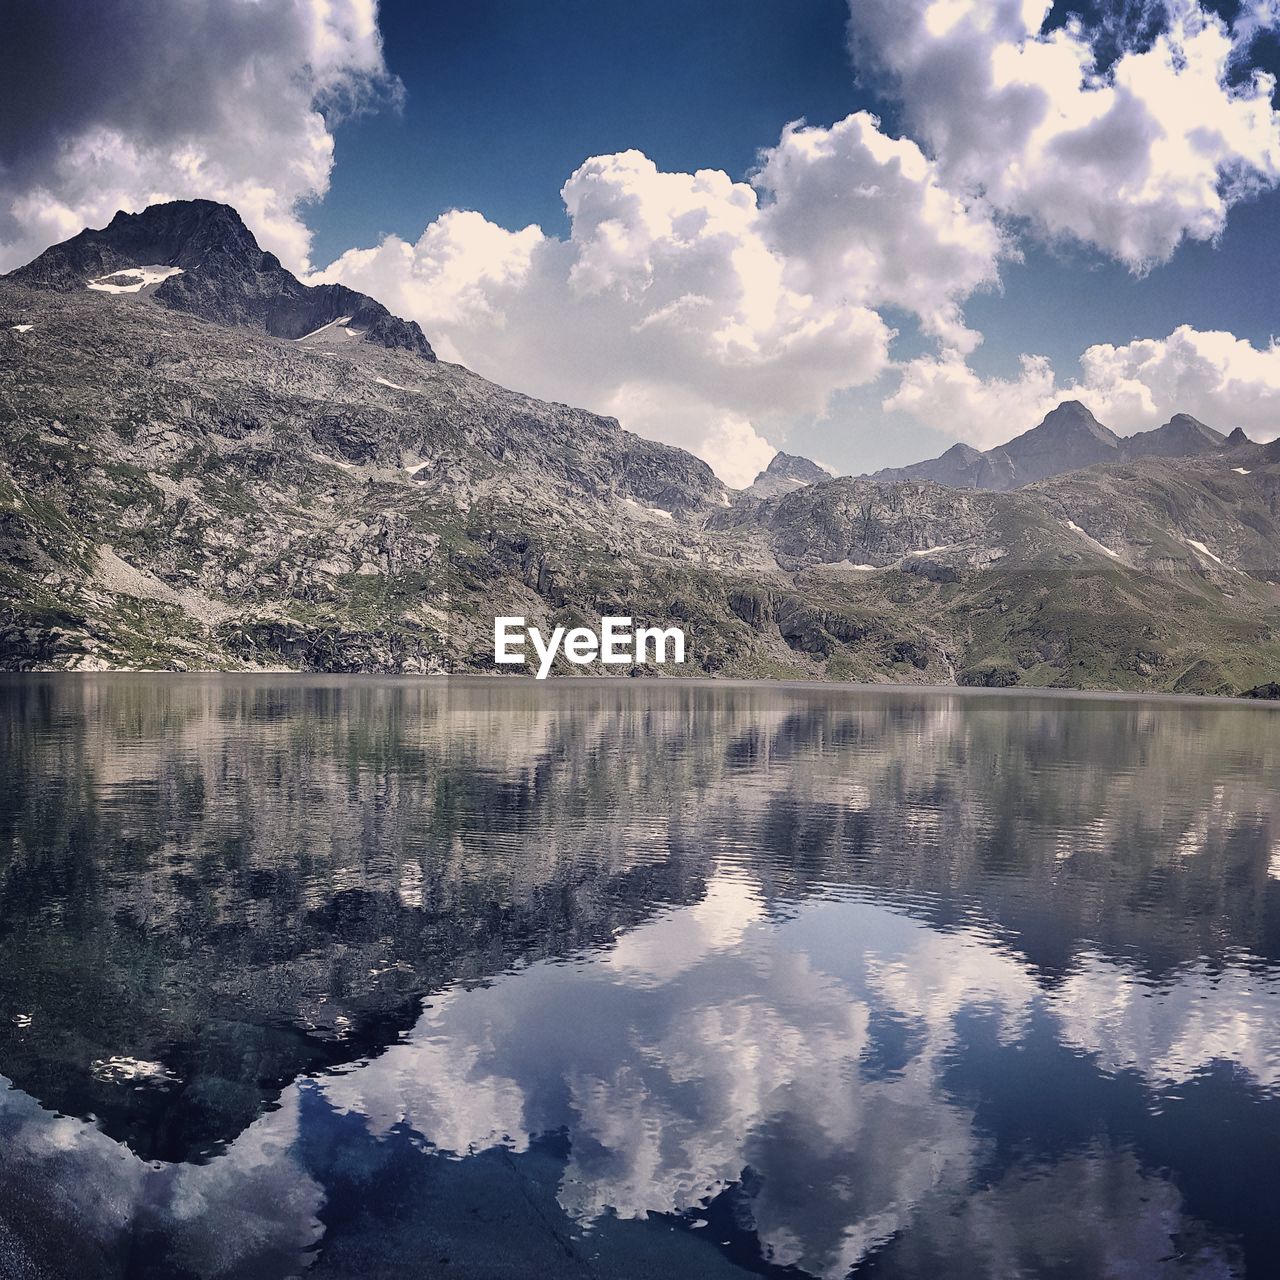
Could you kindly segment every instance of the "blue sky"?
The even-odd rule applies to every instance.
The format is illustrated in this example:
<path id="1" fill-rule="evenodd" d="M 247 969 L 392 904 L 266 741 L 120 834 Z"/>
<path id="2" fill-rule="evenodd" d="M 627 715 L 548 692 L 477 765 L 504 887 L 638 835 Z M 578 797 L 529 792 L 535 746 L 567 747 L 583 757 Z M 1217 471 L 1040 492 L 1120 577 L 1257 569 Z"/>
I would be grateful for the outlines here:
<path id="1" fill-rule="evenodd" d="M 376 112 L 337 129 L 337 161 L 329 193 L 307 218 L 317 232 L 314 259 L 327 262 L 354 244 L 371 244 L 389 230 L 413 239 L 431 219 L 450 207 L 478 210 L 512 230 L 534 221 L 551 233 L 568 230 L 559 188 L 586 157 L 638 147 L 665 169 L 721 168 L 740 179 L 754 165 L 759 147 L 775 142 L 785 124 L 800 117 L 828 123 L 875 101 L 857 90 L 845 46 L 846 6 L 838 0 L 578 0 L 523 4 L 505 0 L 384 0 L 380 13 L 387 65 L 406 85 L 402 112 Z"/>
<path id="2" fill-rule="evenodd" d="M 1280 222 L 1280 118 L 1270 80 L 1280 63 L 1276 0 L 1055 0 L 583 0 L 186 0 L 101 0 L 88 21 L 78 0 L 0 3 L 0 270 L 79 229 L 158 199 L 209 195 L 236 204 L 264 244 L 301 273 L 348 282 L 420 321 L 440 351 L 507 385 L 616 415 L 626 426 L 699 452 L 731 483 L 742 483 L 780 446 L 852 473 L 927 456 L 962 438 L 983 447 L 1030 427 L 1057 399 L 1078 395 L 1121 434 L 1156 426 L 1178 410 L 1267 439 L 1280 431 L 1280 352 L 1271 347 L 1280 277 L 1274 246 Z"/>

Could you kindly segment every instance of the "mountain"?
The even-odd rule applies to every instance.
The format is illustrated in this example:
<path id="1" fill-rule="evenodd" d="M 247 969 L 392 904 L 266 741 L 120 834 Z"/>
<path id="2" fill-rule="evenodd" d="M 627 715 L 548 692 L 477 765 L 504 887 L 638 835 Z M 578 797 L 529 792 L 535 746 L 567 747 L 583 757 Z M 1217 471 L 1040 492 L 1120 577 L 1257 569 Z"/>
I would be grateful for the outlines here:
<path id="1" fill-rule="evenodd" d="M 806 485 L 823 482 L 832 478 L 831 473 L 809 459 L 779 451 L 764 470 L 759 473 L 752 484 L 745 492 L 759 498 L 771 497 Z"/>
<path id="2" fill-rule="evenodd" d="M 929 479 L 952 487 L 1006 491 L 1079 468 L 1149 457 L 1195 457 L 1216 455 L 1249 441 L 1238 429 L 1229 440 L 1189 415 L 1180 413 L 1159 428 L 1123 439 L 1104 426 L 1079 401 L 1066 401 L 1049 413 L 1039 425 L 1005 443 L 983 452 L 959 443 L 935 459 L 876 472 L 872 478 L 879 480 Z"/>
<path id="3" fill-rule="evenodd" d="M 169 283 L 196 275 L 204 297 L 244 301 L 252 253 L 239 220 L 190 202 L 151 222 L 187 231 L 124 251 L 86 233 L 0 282 L 0 669 L 286 669 L 407 672 L 493 670 L 493 618 L 520 614 L 539 627 L 590 625 L 609 613 L 686 629 L 690 659 L 683 675 L 1245 692 L 1280 677 L 1280 447 L 1247 444 L 1199 457 L 1121 457 L 1114 438 L 1080 405 L 1066 405 L 1004 448 L 1020 480 L 1069 463 L 1074 469 L 1003 492 L 943 485 L 931 479 L 825 478 L 766 497 L 728 492 L 705 464 L 682 450 L 630 435 L 615 420 L 510 392 L 460 367 L 335 326 L 300 341 L 273 331 L 256 307 L 174 307 Z M 115 270 L 142 278 L 132 294 L 85 287 Z M 248 283 L 276 280 L 285 304 L 297 297 L 268 262 Z M 952 450 L 957 470 L 974 460 Z"/>
<path id="4" fill-rule="evenodd" d="M 973 477 L 984 474 L 984 455 L 976 449 L 962 442 L 958 442 L 936 459 L 902 468 L 877 473 L 877 478 L 892 479 L 927 479 L 954 488 L 982 488 L 999 486 L 975 484 Z"/>
<path id="5" fill-rule="evenodd" d="M 1190 457 L 1211 455 L 1223 452 L 1228 438 L 1188 414 L 1178 412 L 1162 427 L 1121 439 L 1121 446 L 1124 456 L 1129 459 L 1141 457 Z"/>
<path id="6" fill-rule="evenodd" d="M 84 290 L 144 297 L 162 306 L 223 324 L 252 327 L 280 338 L 301 339 L 331 326 L 340 331 L 332 337 L 350 337 L 436 359 L 418 324 L 397 318 L 374 299 L 340 285 L 305 286 L 271 254 L 262 251 L 234 208 L 205 199 L 152 205 L 140 214 L 117 213 L 105 229 L 83 231 L 5 277 L 16 284 L 62 292 Z"/>
<path id="7" fill-rule="evenodd" d="M 876 472 L 872 478 L 880 480 L 929 479 L 955 487 L 1003 491 L 1081 467 L 1122 460 L 1121 439 L 1100 423 L 1080 401 L 1066 401 L 1050 412 L 1039 425 L 994 448 L 981 453 L 964 445 L 954 446 L 937 459 Z"/>

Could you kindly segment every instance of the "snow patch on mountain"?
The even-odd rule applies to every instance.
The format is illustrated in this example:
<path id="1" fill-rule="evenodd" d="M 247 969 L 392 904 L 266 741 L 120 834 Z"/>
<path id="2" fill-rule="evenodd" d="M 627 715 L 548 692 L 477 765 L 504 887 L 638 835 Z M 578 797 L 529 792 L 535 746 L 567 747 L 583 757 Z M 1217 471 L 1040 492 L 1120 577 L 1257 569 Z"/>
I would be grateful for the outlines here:
<path id="1" fill-rule="evenodd" d="M 1068 519 L 1065 523 L 1068 528 L 1078 534 L 1095 547 L 1114 559 L 1120 559 L 1119 554 L 1096 539 L 1089 534 L 1073 521 Z"/>
<path id="2" fill-rule="evenodd" d="M 1184 541 L 1196 551 L 1212 560 L 1219 565 L 1223 565 L 1221 558 L 1208 549 L 1208 548 L 1203 542 L 1189 538 L 1184 538 Z"/>
<path id="3" fill-rule="evenodd" d="M 348 324 L 352 318 L 351 316 L 342 316 L 328 322 L 294 340 L 297 342 L 304 342 L 336 326 L 344 326 Z"/>
<path id="4" fill-rule="evenodd" d="M 625 505 L 656 518 L 670 521 L 674 519 L 673 513 L 666 509 L 644 505 L 627 496 L 623 501 Z"/>
<path id="5" fill-rule="evenodd" d="M 157 285 L 174 275 L 184 274 L 182 268 L 157 264 L 123 269 L 88 282 L 86 286 L 88 290 L 118 294 L 139 294 L 145 288 Z"/>

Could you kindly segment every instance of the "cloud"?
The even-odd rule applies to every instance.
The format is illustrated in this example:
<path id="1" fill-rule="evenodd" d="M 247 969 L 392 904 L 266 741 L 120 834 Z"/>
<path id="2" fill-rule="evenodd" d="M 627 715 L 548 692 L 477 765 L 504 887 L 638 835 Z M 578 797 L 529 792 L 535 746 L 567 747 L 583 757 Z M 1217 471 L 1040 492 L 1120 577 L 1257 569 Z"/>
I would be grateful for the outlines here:
<path id="1" fill-rule="evenodd" d="M 1114 32 L 1091 33 L 1076 20 L 1045 34 L 1048 0 L 858 0 L 850 5 L 852 52 L 860 66 L 880 72 L 903 105 L 904 124 L 937 161 L 943 181 L 958 190 L 979 190 L 1000 213 L 1026 219 L 1046 237 L 1085 241 L 1139 271 L 1168 260 L 1183 239 L 1210 240 L 1222 232 L 1230 205 L 1280 181 L 1280 115 L 1271 106 L 1274 78 L 1256 71 L 1239 82 L 1236 70 L 1244 44 L 1269 18 L 1256 13 L 1235 32 L 1191 0 L 1170 0 L 1160 7 L 1164 28 L 1142 46 L 1133 40 L 1104 68 L 1094 41 L 1111 43 Z"/>
<path id="2" fill-rule="evenodd" d="M 769 199 L 765 211 L 770 241 L 785 257 L 790 284 L 830 303 L 851 299 L 873 307 L 892 306 L 916 315 L 926 331 L 966 351 L 979 339 L 962 324 L 959 304 L 973 292 L 996 283 L 998 259 L 1013 253 L 982 200 L 964 201 L 941 185 L 936 168 L 912 141 L 885 136 L 874 117 L 860 111 L 828 128 L 790 126 L 777 146 L 766 152 L 753 183 Z"/>
<path id="3" fill-rule="evenodd" d="M 1253 438 L 1271 439 L 1280 425 L 1280 348 L 1273 344 L 1261 349 L 1229 332 L 1197 330 L 1184 324 L 1163 339 L 1142 339 L 1119 346 L 1100 344 L 1089 347 L 1081 357 L 1082 385 L 1115 429 L 1124 433 L 1164 422 L 1173 411 L 1185 411 L 1222 430 L 1242 426 Z"/>
<path id="4" fill-rule="evenodd" d="M 1177 412 L 1186 412 L 1224 432 L 1241 425 L 1254 439 L 1271 440 L 1280 422 L 1280 348 L 1273 344 L 1261 349 L 1229 332 L 1197 330 L 1184 324 L 1162 339 L 1139 339 L 1123 345 L 1096 344 L 1083 351 L 1078 377 L 1061 383 L 1045 356 L 1023 355 L 1020 375 L 1014 378 L 982 378 L 956 353 L 921 357 L 901 365 L 900 385 L 882 404 L 887 411 L 902 411 L 955 438 L 986 448 L 1038 422 L 1050 408 L 1067 397 L 1083 400 L 1101 421 L 1123 436 L 1160 425 Z"/>
<path id="5" fill-rule="evenodd" d="M 1022 355 L 1020 376 L 1009 379 L 979 377 L 958 352 L 947 352 L 939 356 L 923 356 L 904 364 L 898 389 L 882 403 L 886 411 L 902 411 L 949 436 L 983 449 L 1001 443 L 1039 421 L 1063 397 L 1046 357 Z"/>
<path id="6" fill-rule="evenodd" d="M 747 485 L 774 452 L 771 443 L 796 416 L 822 414 L 835 391 L 872 382 L 887 366 L 892 330 L 876 309 L 891 306 L 914 313 L 925 328 L 968 350 L 976 338 L 963 327 L 960 305 L 974 290 L 995 283 L 1005 243 L 984 205 L 947 195 L 930 163 L 913 143 L 885 137 L 874 118 L 862 112 L 826 129 L 792 125 L 762 159 L 750 184 L 716 171 L 664 172 L 638 150 L 590 158 L 571 175 L 561 191 L 572 227 L 566 240 L 548 236 L 535 226 L 509 232 L 473 212 L 450 211 L 430 224 L 414 245 L 392 236 L 373 249 L 348 251 L 322 274 L 363 290 L 422 323 L 441 353 L 525 391 L 613 414 L 633 430 L 693 449 L 732 484 Z"/>
<path id="7" fill-rule="evenodd" d="M 296 269 L 306 267 L 310 236 L 297 214 L 297 203 L 324 195 L 333 163 L 333 121 L 400 92 L 383 61 L 375 0 L 192 0 L 177 6 L 158 0 L 104 0 L 89 7 L 74 0 L 49 0 L 40 4 L 5 4 L 0 52 L 0 82 L 6 85 L 0 119 L 0 270 L 9 269 L 86 226 L 103 226 L 119 208 L 134 211 L 154 201 L 201 196 L 234 203 L 267 247 Z"/>

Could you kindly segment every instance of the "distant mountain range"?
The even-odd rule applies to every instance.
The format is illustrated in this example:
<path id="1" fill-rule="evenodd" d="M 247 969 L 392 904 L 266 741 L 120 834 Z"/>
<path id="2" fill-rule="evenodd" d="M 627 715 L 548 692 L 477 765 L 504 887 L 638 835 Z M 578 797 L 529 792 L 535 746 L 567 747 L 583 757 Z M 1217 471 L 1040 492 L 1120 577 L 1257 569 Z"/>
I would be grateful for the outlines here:
<path id="1" fill-rule="evenodd" d="M 694 675 L 1239 692 L 1276 685 L 1280 661 L 1280 447 L 1226 437 L 1182 414 L 1159 430 L 1121 440 L 1072 401 L 1008 444 L 982 453 L 958 445 L 938 460 L 869 477 L 836 479 L 805 459 L 780 454 L 747 492 L 732 492 L 688 452 L 634 436 L 609 418 L 519 395 L 435 357 L 424 334 L 371 299 L 340 286 L 306 287 L 259 248 L 234 209 L 198 200 L 154 207 L 76 236 L 0 281 L 0 668 L 423 671 L 491 670 L 494 615 L 522 614 L 538 626 L 593 624 L 606 613 L 685 627 Z"/>
<path id="2" fill-rule="evenodd" d="M 1098 421 L 1085 405 L 1075 400 L 1061 403 L 1036 426 L 1005 443 L 982 452 L 964 443 L 957 443 L 937 458 L 872 473 L 868 478 L 880 481 L 929 480 L 951 487 L 1003 492 L 1085 467 L 1152 457 L 1177 458 L 1223 456 L 1252 443 L 1240 428 L 1227 437 L 1189 415 L 1180 412 L 1159 428 L 1122 438 Z M 809 460 L 779 453 L 747 491 L 761 497 L 785 491 L 781 485 L 769 481 L 775 470 L 788 480 L 787 489 L 831 478 Z"/>
<path id="3" fill-rule="evenodd" d="M 1036 426 L 1001 445 L 982 452 L 960 442 L 939 457 L 900 468 L 887 468 L 872 475 L 877 480 L 929 479 L 954 487 L 1006 491 L 1081 468 L 1151 457 L 1177 458 L 1215 456 L 1251 443 L 1239 430 L 1228 438 L 1190 416 L 1179 412 L 1161 427 L 1123 439 L 1099 422 L 1082 402 L 1072 400 L 1060 404 Z"/>

